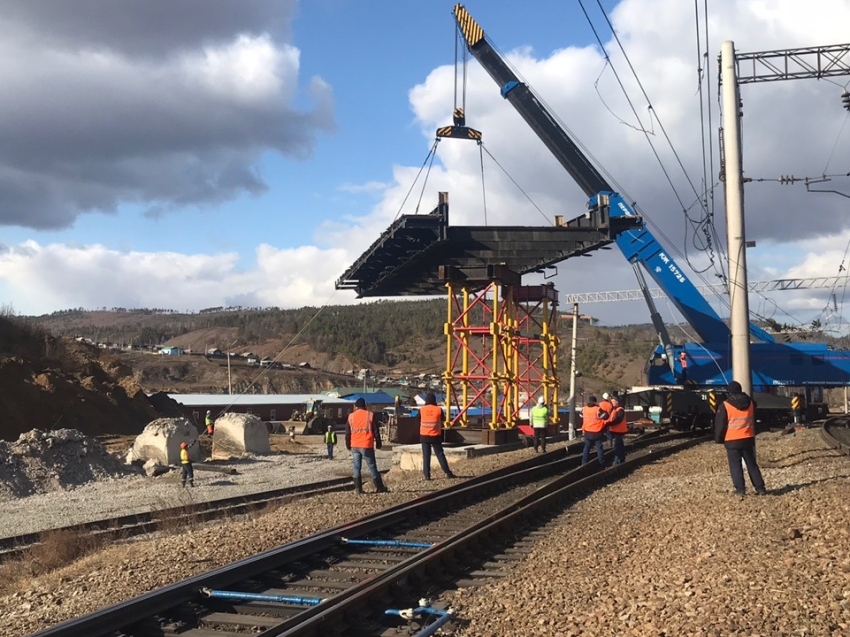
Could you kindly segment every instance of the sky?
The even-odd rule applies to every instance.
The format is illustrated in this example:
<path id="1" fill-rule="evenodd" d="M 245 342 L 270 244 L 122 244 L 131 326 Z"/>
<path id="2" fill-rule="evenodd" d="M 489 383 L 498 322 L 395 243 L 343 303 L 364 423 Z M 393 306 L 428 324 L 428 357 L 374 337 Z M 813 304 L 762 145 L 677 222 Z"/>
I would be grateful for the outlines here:
<path id="1" fill-rule="evenodd" d="M 456 38 L 451 2 L 327 0 L 181 1 L 154 5 L 146 0 L 75 0 L 73 13 L 53 0 L 0 1 L 0 303 L 18 315 L 38 315 L 71 308 L 162 308 L 188 312 L 222 306 L 293 308 L 357 302 L 353 291 L 334 291 L 334 282 L 398 215 L 430 212 L 440 191 L 448 191 L 453 225 L 549 225 L 556 214 L 570 219 L 584 213 L 586 198 L 473 59 L 469 57 L 465 83 L 455 74 Z M 733 40 L 738 51 L 750 52 L 844 43 L 850 10 L 845 0 L 710 0 L 693 4 L 674 0 L 583 0 L 590 24 L 577 0 L 526 0 L 521 7 L 506 0 L 470 0 L 466 7 L 493 43 L 641 212 L 696 284 L 717 283 L 725 245 L 723 191 L 718 179 L 717 55 L 722 41 Z M 780 176 L 812 177 L 850 174 L 850 116 L 840 102 L 849 77 L 742 85 L 745 200 L 749 280 L 835 276 L 848 265 L 850 176 L 811 185 L 832 192 L 810 193 L 802 183 L 779 184 Z M 562 262 L 553 279 L 561 294 L 637 288 L 632 270 L 618 250 Z M 786 324 L 843 316 L 844 287 L 751 296 L 751 310 Z M 468 125 L 483 132 L 485 159 L 472 141 L 442 140 L 424 186 L 422 168 L 440 126 L 449 125 L 456 99 L 465 105 Z M 639 303 L 607 303 L 581 307 L 608 325 L 649 322 L 648 311 Z M 688 222 L 705 214 L 697 203 L 707 183 L 716 231 L 710 259 L 700 227 Z M 606 11 L 627 57 L 621 51 L 599 7 Z M 677 317 L 664 301 L 658 308 L 668 320 Z"/>

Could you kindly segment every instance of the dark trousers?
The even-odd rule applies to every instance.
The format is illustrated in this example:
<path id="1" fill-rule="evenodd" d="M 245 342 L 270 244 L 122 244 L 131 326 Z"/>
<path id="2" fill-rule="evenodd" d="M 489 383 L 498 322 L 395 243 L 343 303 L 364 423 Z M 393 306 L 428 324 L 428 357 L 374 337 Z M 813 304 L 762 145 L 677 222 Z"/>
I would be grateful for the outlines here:
<path id="1" fill-rule="evenodd" d="M 194 477 L 193 468 L 192 464 L 181 464 L 181 480 L 184 487 L 188 479 L 190 485 L 194 486 Z"/>
<path id="2" fill-rule="evenodd" d="M 742 465 L 742 459 L 746 466 L 750 480 L 756 492 L 765 490 L 765 484 L 761 473 L 756 461 L 755 448 L 755 440 L 751 445 L 741 448 L 726 448 L 728 462 L 732 481 L 736 492 L 745 493 L 745 483 Z"/>
<path id="3" fill-rule="evenodd" d="M 542 451 L 546 453 L 546 427 L 533 427 L 533 442 L 535 453 L 538 449 L 538 446 L 542 447 Z"/>
<path id="4" fill-rule="evenodd" d="M 442 445 L 442 435 L 437 436 L 420 436 L 421 447 L 422 451 L 422 462 L 423 474 L 426 479 L 430 479 L 431 457 L 432 448 L 440 467 L 447 477 L 453 476 L 448 464 Z"/>
<path id="5" fill-rule="evenodd" d="M 625 434 L 621 433 L 611 432 L 613 438 L 614 460 L 614 464 L 620 464 L 624 462 L 626 457 L 624 440 Z"/>
<path id="6" fill-rule="evenodd" d="M 332 460 L 333 458 L 334 445 L 332 444 L 327 444 L 327 458 Z"/>
<path id="7" fill-rule="evenodd" d="M 604 456 L 603 441 L 605 437 L 604 432 L 584 432 L 584 444 L 582 458 L 582 463 L 585 464 L 589 461 L 589 457 L 591 446 L 595 444 L 598 460 L 600 465 L 605 465 Z"/>

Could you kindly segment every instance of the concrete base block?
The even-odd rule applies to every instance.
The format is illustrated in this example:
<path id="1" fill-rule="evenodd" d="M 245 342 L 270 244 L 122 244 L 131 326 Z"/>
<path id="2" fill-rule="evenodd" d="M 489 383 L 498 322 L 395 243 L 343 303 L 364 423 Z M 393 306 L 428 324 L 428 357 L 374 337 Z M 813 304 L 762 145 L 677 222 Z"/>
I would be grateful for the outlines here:
<path id="1" fill-rule="evenodd" d="M 212 459 L 226 459 L 241 456 L 246 453 L 263 454 L 270 453 L 269 434 L 266 424 L 257 416 L 250 414 L 243 414 L 229 413 L 216 419 L 213 437 L 212 454 Z"/>
<path id="2" fill-rule="evenodd" d="M 128 457 L 128 461 L 146 461 L 153 460 L 163 465 L 179 464 L 180 444 L 184 442 L 191 443 L 198 440 L 198 432 L 196 427 L 185 418 L 162 418 L 153 421 L 147 425 L 141 434 L 137 436 Z M 191 459 L 196 462 L 201 460 L 199 445 L 195 444 L 189 448 Z"/>
<path id="3" fill-rule="evenodd" d="M 450 468 L 454 471 L 455 467 L 470 458 L 522 448 L 522 442 L 495 446 L 491 445 L 469 445 L 461 447 L 443 447 Z M 422 458 L 421 445 L 415 445 L 396 445 L 393 449 L 393 466 L 406 471 L 422 471 Z M 432 452 L 431 461 L 431 475 L 439 475 L 440 469 L 438 461 Z"/>

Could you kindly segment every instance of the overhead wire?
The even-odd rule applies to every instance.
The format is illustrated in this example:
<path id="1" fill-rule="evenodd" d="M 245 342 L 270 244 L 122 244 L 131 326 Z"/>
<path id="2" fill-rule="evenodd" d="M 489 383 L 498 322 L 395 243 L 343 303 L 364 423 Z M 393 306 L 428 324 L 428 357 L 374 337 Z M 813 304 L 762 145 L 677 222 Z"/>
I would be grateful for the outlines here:
<path id="1" fill-rule="evenodd" d="M 582 0 L 579 0 L 579 4 L 603 54 L 607 65 L 609 65 L 619 86 L 637 121 L 641 123 L 642 130 L 656 160 L 683 212 L 686 224 L 690 224 L 694 233 L 699 232 L 699 228 L 703 225 L 702 221 L 691 219 L 688 213 L 689 207 L 686 207 L 668 171 L 639 116 L 635 107 L 607 52 L 606 48 Z M 702 209 L 707 212 L 704 199 L 705 193 L 700 193 L 694 185 L 686 169 L 680 156 L 655 110 L 631 61 L 601 3 L 597 0 L 597 4 L 635 79 L 647 104 L 651 117 L 658 122 L 659 127 L 678 164 Z M 709 266 L 701 270 L 692 261 L 685 252 L 677 251 L 698 275 L 706 271 L 716 262 L 713 251 L 709 252 Z M 712 242 L 712 230 L 702 230 L 707 244 Z M 726 280 L 721 266 L 720 279 Z M 668 245 L 674 245 L 668 238 Z"/>

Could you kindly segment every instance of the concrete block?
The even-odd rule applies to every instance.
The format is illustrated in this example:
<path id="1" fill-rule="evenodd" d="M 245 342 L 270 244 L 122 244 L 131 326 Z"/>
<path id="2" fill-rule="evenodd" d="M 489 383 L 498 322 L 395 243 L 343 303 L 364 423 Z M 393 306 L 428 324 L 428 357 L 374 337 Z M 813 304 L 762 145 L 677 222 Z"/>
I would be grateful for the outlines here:
<path id="1" fill-rule="evenodd" d="M 226 459 L 241 456 L 246 453 L 263 454 L 270 453 L 269 434 L 265 422 L 255 415 L 247 414 L 228 413 L 216 419 L 213 437 L 212 459 Z"/>
<path id="2" fill-rule="evenodd" d="M 162 418 L 153 421 L 147 425 L 143 431 L 135 440 L 128 460 L 145 462 L 153 460 L 163 465 L 179 464 L 180 444 L 184 442 L 191 443 L 198 440 L 198 430 L 187 418 Z M 199 445 L 195 444 L 189 448 L 190 458 L 194 461 L 201 461 Z"/>

